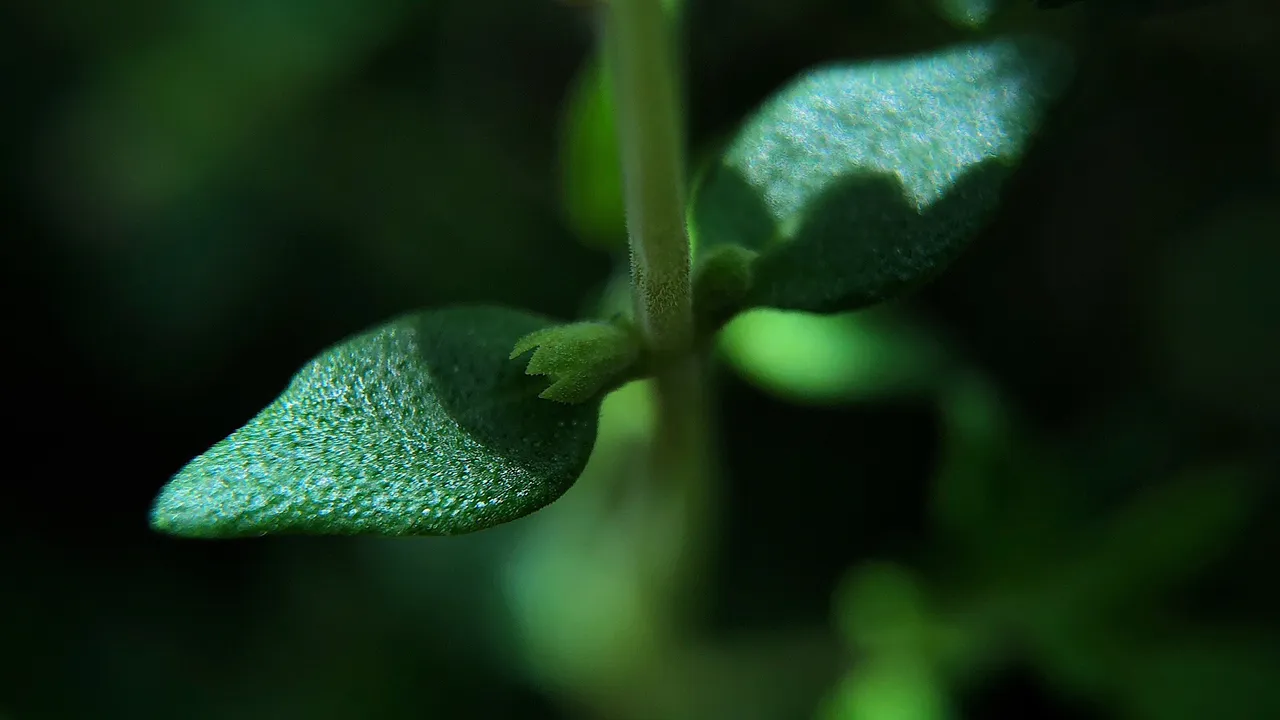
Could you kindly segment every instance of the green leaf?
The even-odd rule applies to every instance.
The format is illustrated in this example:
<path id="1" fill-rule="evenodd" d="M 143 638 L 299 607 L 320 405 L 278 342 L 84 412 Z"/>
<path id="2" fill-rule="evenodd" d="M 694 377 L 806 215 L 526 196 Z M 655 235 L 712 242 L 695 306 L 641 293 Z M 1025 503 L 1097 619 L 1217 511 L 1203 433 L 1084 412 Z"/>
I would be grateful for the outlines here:
<path id="1" fill-rule="evenodd" d="M 830 316 L 756 308 L 733 318 L 720 332 L 718 349 L 729 365 L 752 383 L 773 394 L 798 403 L 840 403 L 926 394 L 938 384 L 948 368 L 944 351 L 934 339 L 888 307 Z"/>
<path id="2" fill-rule="evenodd" d="M 554 382 L 539 395 L 544 399 L 573 404 L 582 403 L 598 396 L 606 388 L 618 386 L 632 374 L 641 358 L 641 342 L 637 334 L 628 327 L 609 322 L 587 321 L 537 330 L 519 339 L 508 357 L 513 359 L 533 350 L 526 368 L 527 375 L 548 375 Z"/>
<path id="3" fill-rule="evenodd" d="M 615 109 L 610 79 L 600 59 L 592 58 L 580 71 L 572 86 L 564 109 L 560 157 L 561 165 L 562 201 L 569 224 L 580 239 L 589 244 L 607 250 L 622 250 L 627 244 L 620 150 L 618 146 Z"/>
<path id="4" fill-rule="evenodd" d="M 942 430 L 941 445 L 931 493 L 931 519 L 941 539 L 941 549 L 957 572 L 968 576 L 965 581 L 977 584 L 1036 574 L 1047 567 L 1057 567 L 1083 519 L 1077 515 L 1078 485 L 1064 464 L 1061 449 L 1040 436 L 1003 393 L 980 372 L 972 368 L 958 372 L 941 387 L 938 400 Z"/>
<path id="5" fill-rule="evenodd" d="M 942 431 L 940 455 L 931 494 L 931 520 L 952 549 L 963 548 L 973 554 L 983 555 L 982 550 L 1007 541 L 1007 537 L 998 531 L 1011 517 L 1002 499 L 1009 494 L 1010 481 L 1027 474 L 1041 476 L 1039 463 L 1028 463 L 1026 448 L 1033 444 L 1018 432 L 1019 426 L 1005 400 L 989 380 L 977 372 L 971 371 L 959 375 L 940 392 L 939 408 Z"/>
<path id="6" fill-rule="evenodd" d="M 249 423 L 184 467 L 161 492 L 152 510 L 152 527 L 171 534 L 206 538 L 252 536 L 274 533 L 309 534 L 445 535 L 475 531 L 521 517 L 554 501 L 575 481 L 588 459 L 596 433 L 598 404 L 562 405 L 538 399 L 545 384 L 524 374 L 519 363 L 508 361 L 508 349 L 521 337 L 552 324 L 550 319 L 503 308 L 463 307 L 410 314 L 329 349 L 299 371 L 283 394 Z"/>
<path id="7" fill-rule="evenodd" d="M 1046 674 L 1062 685 L 1080 689 L 1101 687 L 1110 682 L 1116 667 L 1127 671 L 1134 661 L 1125 657 L 1134 639 L 1125 635 L 1152 619 L 1152 608 L 1168 607 L 1172 594 L 1185 587 L 1232 550 L 1257 503 L 1260 477 L 1247 466 L 1225 465 L 1198 469 L 1148 490 L 1098 528 L 1091 528 L 1084 547 L 1074 548 L 1066 558 L 1044 557 L 1039 581 L 1019 594 L 1017 606 L 1027 646 Z"/>
<path id="8" fill-rule="evenodd" d="M 1100 616 L 1125 609 L 1138 610 L 1151 606 L 1155 599 L 1187 583 L 1228 553 L 1255 511 L 1260 483 L 1255 471 L 1244 465 L 1224 465 L 1195 469 L 1145 491 L 1092 535 L 1076 563 L 1064 564 L 1055 570 L 1052 595 L 1070 614 Z"/>
<path id="9" fill-rule="evenodd" d="M 766 102 L 739 133 L 721 161 L 703 177 L 690 214 L 697 238 L 706 246 L 736 244 L 759 252 L 749 304 L 817 312 L 853 310 L 896 295 L 934 276 L 958 254 L 998 205 L 1000 188 L 1028 147 L 1050 103 L 1063 89 L 1071 64 L 1066 50 L 1045 40 L 1003 39 L 911 58 L 823 67 L 807 73 Z"/>

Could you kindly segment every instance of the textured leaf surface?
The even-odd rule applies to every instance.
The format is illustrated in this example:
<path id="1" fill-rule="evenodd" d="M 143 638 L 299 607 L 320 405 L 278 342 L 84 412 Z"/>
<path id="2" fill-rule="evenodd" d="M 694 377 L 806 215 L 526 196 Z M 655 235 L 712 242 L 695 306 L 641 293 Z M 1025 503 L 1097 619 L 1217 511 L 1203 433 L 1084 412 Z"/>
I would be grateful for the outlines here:
<path id="1" fill-rule="evenodd" d="M 454 534 L 482 529 L 531 513 L 558 498 L 579 476 L 594 443 L 599 403 L 562 405 L 537 398 L 547 383 L 524 374 L 522 363 L 508 360 L 509 350 L 519 338 L 553 323 L 548 319 L 508 309 L 471 307 L 430 311 L 409 315 L 329 349 L 301 370 L 284 393 L 248 424 L 187 465 L 164 487 L 153 508 L 152 525 L 163 532 L 196 537 L 237 537 L 271 533 L 419 535 Z"/>
<path id="2" fill-rule="evenodd" d="M 721 162 L 704 176 L 691 209 L 695 235 L 707 246 L 730 243 L 760 251 L 749 301 L 753 305 L 820 312 L 857 309 L 897 294 L 931 277 L 955 256 L 997 205 L 1000 187 L 1025 152 L 1050 103 L 1063 89 L 1071 63 L 1065 50 L 1044 40 L 1004 39 L 906 59 L 824 67 L 806 74 L 766 102 L 739 133 Z"/>

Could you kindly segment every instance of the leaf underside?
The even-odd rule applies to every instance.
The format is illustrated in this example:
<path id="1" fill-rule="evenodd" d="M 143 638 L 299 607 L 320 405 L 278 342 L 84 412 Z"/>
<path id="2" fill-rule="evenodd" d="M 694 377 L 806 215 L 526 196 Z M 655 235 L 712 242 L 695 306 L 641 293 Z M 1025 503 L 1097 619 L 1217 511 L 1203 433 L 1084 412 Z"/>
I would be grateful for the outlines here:
<path id="1" fill-rule="evenodd" d="M 1002 39 L 911 58 L 824 67 L 809 72 L 768 100 L 743 128 L 722 159 L 701 180 L 690 215 L 695 234 L 706 246 L 734 244 L 760 252 L 747 305 L 817 312 L 855 310 L 893 296 L 931 278 L 952 260 L 997 206 L 1001 185 L 1026 151 L 1050 103 L 1062 92 L 1071 69 L 1068 51 L 1046 40 Z"/>
<path id="2" fill-rule="evenodd" d="M 546 381 L 526 376 L 521 363 L 508 361 L 509 350 L 519 338 L 554 323 L 549 319 L 501 307 L 464 307 L 413 313 L 328 349 L 297 373 L 284 393 L 253 420 L 183 468 L 161 492 L 152 509 L 152 527 L 171 534 L 205 538 L 253 536 L 275 533 L 302 534 L 449 535 L 479 530 L 526 515 L 554 501 L 577 479 L 594 444 L 599 402 L 565 405 L 538 399 Z"/>

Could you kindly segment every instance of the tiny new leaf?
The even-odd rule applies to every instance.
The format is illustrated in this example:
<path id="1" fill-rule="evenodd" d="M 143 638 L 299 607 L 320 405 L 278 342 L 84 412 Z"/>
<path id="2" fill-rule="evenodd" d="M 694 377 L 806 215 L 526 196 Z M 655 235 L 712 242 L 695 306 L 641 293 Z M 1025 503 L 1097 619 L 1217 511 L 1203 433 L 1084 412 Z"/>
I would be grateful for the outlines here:
<path id="1" fill-rule="evenodd" d="M 633 330 L 620 324 L 597 321 L 586 321 L 541 329 L 521 338 L 509 355 L 512 360 L 532 350 L 526 369 L 526 374 L 549 376 L 553 382 L 539 396 L 545 399 L 572 404 L 582 403 L 597 397 L 606 389 L 619 386 L 633 374 L 641 357 L 641 340 Z"/>
<path id="2" fill-rule="evenodd" d="M 245 426 L 184 467 L 161 492 L 152 509 L 152 527 L 176 535 L 210 538 L 288 534 L 448 535 L 476 531 L 524 516 L 556 500 L 579 477 L 595 441 L 599 402 L 563 405 L 538 398 L 546 382 L 526 375 L 521 363 L 508 360 L 509 350 L 518 339 L 555 323 L 549 319 L 501 307 L 461 307 L 410 314 L 328 349 L 298 372 L 284 393 Z"/>
<path id="3" fill-rule="evenodd" d="M 742 308 L 742 304 L 752 285 L 752 266 L 757 256 L 754 251 L 735 245 L 720 245 L 701 256 L 694 271 L 692 280 L 696 326 L 700 335 L 710 335 L 735 316 Z"/>
<path id="4" fill-rule="evenodd" d="M 997 206 L 1000 188 L 1027 149 L 1050 103 L 1063 91 L 1071 66 L 1069 52 L 1051 41 L 1026 38 L 989 41 L 910 58 L 822 67 L 807 73 L 767 101 L 739 132 L 720 162 L 704 174 L 691 206 L 692 229 L 703 247 L 733 243 L 759 252 L 747 305 L 816 312 L 853 310 L 887 299 L 931 278 L 953 259 Z"/>

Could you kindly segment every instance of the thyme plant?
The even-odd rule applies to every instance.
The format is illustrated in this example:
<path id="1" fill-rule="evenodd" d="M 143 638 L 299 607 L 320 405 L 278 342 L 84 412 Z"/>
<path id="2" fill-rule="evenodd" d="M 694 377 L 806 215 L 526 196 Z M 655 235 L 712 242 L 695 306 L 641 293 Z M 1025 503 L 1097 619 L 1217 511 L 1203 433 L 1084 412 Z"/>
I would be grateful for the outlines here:
<path id="1" fill-rule="evenodd" d="M 1070 77 L 1070 54 L 1051 39 L 1027 36 L 996 37 L 909 57 L 829 64 L 812 69 L 780 89 L 747 118 L 718 160 L 700 172 L 688 193 L 674 25 L 661 0 L 612 0 L 598 8 L 600 37 L 615 104 L 630 252 L 631 312 L 568 323 L 514 308 L 470 306 L 429 309 L 404 315 L 323 352 L 300 370 L 282 394 L 255 418 L 182 469 L 162 490 L 153 507 L 151 524 L 167 534 L 207 538 L 292 534 L 449 535 L 477 531 L 530 514 L 556 500 L 574 484 L 593 450 L 601 399 L 631 379 L 653 378 L 656 422 L 648 466 L 651 482 L 689 489 L 705 484 L 714 464 L 708 441 L 709 410 L 704 389 L 708 347 L 727 321 L 753 307 L 826 314 L 862 310 L 910 291 L 945 269 L 999 205 L 1002 191 Z"/>

